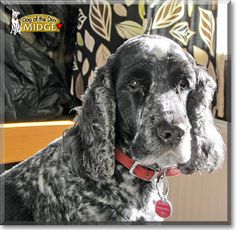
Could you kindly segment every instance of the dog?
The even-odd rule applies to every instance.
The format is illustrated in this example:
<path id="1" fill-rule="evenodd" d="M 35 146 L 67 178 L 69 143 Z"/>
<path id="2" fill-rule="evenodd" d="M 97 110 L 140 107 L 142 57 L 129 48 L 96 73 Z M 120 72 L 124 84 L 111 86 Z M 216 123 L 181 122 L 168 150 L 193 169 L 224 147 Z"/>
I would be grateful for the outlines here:
<path id="1" fill-rule="evenodd" d="M 141 35 L 125 41 L 109 58 L 106 65 L 96 70 L 96 77 L 84 96 L 82 107 L 76 109 L 79 115 L 75 118 L 75 125 L 47 147 L 3 174 L 0 179 L 4 182 L 5 192 L 5 223 L 10 223 L 61 224 L 106 223 L 139 223 L 154 222 L 164 220 L 155 213 L 154 201 L 158 198 L 155 184 L 161 172 L 169 169 L 178 170 L 183 174 L 191 174 L 198 171 L 212 172 L 221 166 L 224 158 L 224 143 L 213 122 L 213 118 L 210 108 L 216 84 L 212 78 L 208 75 L 204 67 L 197 65 L 193 57 L 172 40 L 158 35 Z"/>
<path id="2" fill-rule="evenodd" d="M 16 11 L 12 9 L 12 13 L 11 24 L 11 29 L 10 34 L 14 33 L 12 34 L 16 35 L 17 33 L 21 34 L 21 27 L 20 23 L 18 19 L 18 17 L 20 14 L 20 12 L 18 11 Z"/>

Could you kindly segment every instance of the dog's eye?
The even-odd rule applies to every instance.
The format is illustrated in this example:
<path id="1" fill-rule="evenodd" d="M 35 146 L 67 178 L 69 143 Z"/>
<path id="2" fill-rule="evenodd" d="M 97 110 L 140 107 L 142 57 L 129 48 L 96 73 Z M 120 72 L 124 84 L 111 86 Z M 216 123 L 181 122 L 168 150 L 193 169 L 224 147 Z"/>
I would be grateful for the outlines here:
<path id="1" fill-rule="evenodd" d="M 189 84 L 188 80 L 184 79 L 182 79 L 179 84 L 180 88 L 183 90 L 189 88 Z"/>
<path id="2" fill-rule="evenodd" d="M 139 85 L 138 81 L 133 81 L 128 84 L 128 85 L 131 89 L 135 90 L 135 89 L 139 88 L 140 85 Z"/>

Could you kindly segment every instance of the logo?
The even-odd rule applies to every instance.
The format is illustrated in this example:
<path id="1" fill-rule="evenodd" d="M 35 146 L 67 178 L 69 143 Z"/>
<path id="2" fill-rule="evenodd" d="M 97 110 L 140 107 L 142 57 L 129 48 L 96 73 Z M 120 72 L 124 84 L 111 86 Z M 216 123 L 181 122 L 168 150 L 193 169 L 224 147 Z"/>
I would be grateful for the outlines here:
<path id="1" fill-rule="evenodd" d="M 18 17 L 20 14 L 20 12 L 16 11 L 15 12 L 12 8 L 12 12 L 11 25 L 11 29 L 10 34 L 12 34 L 16 35 L 17 33 L 21 34 L 21 27 L 20 23 L 18 19 Z"/>
<path id="2" fill-rule="evenodd" d="M 21 34 L 21 32 L 60 32 L 63 26 L 59 19 L 54 16 L 49 15 L 45 14 L 33 14 L 24 16 L 18 19 L 18 17 L 20 14 L 20 12 L 12 10 L 11 29 L 10 34 L 16 35 L 17 33 Z"/>

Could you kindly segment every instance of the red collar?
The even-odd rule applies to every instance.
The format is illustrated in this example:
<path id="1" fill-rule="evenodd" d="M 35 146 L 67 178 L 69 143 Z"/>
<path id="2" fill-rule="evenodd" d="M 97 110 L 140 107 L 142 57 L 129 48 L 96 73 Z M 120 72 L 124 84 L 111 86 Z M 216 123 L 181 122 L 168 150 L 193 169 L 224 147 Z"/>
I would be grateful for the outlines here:
<path id="1" fill-rule="evenodd" d="M 143 166 L 139 163 L 125 154 L 122 150 L 118 149 L 116 149 L 115 152 L 115 156 L 117 161 L 122 165 L 128 169 L 131 174 L 143 180 L 148 181 L 152 181 L 157 178 L 158 180 L 163 173 L 163 171 L 159 170 L 157 170 L 157 171 Z M 181 174 L 179 170 L 175 168 L 169 168 L 167 169 L 166 170 L 166 176 L 176 176 Z"/>

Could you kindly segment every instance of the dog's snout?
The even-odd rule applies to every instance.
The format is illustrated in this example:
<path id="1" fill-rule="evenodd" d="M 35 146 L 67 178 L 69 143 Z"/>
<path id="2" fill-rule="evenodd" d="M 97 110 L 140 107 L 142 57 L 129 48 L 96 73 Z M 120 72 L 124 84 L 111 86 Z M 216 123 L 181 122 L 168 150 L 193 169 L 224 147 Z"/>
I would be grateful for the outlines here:
<path id="1" fill-rule="evenodd" d="M 175 125 L 164 124 L 166 125 L 162 125 L 157 128 L 157 132 L 158 136 L 164 144 L 178 144 L 181 140 L 185 133 L 184 129 L 179 126 Z"/>

